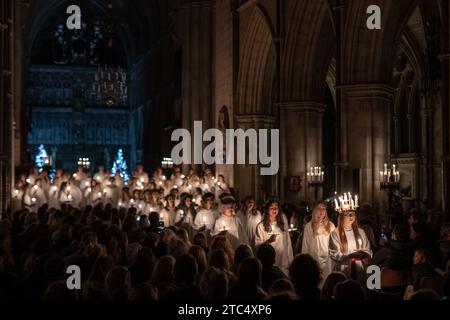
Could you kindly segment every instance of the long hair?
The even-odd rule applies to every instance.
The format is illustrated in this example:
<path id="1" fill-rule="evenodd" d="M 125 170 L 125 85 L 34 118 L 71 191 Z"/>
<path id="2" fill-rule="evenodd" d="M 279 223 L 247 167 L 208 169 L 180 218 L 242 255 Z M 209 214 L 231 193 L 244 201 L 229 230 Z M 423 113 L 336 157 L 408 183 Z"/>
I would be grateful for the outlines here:
<path id="1" fill-rule="evenodd" d="M 270 199 L 266 204 L 264 208 L 264 213 L 262 221 L 263 223 L 264 229 L 267 233 L 272 231 L 269 217 L 269 209 L 272 204 L 277 204 L 279 210 L 278 211 L 277 219 L 276 223 L 279 228 L 284 232 L 285 230 L 285 225 L 283 219 L 279 200 L 277 199 Z"/>
<path id="2" fill-rule="evenodd" d="M 316 202 L 313 208 L 311 222 L 312 229 L 313 231 L 313 236 L 314 236 L 318 235 L 318 231 L 320 226 L 320 224 L 315 221 L 314 215 L 316 211 L 320 205 L 324 205 L 326 209 L 326 207 L 327 207 L 325 202 L 323 201 L 320 201 Z M 322 221 L 321 221 L 324 226 L 327 233 L 330 234 L 331 230 L 331 224 L 328 215 L 327 211 L 324 217 Z"/>
<path id="3" fill-rule="evenodd" d="M 340 241 L 340 250 L 343 254 L 348 252 L 348 242 L 343 225 L 344 213 L 340 213 L 338 219 L 338 229 Z M 361 249 L 359 244 L 358 242 L 359 238 L 362 242 L 361 234 L 360 236 L 359 230 L 359 226 L 357 218 L 357 212 L 355 211 L 350 211 L 348 212 L 353 212 L 355 215 L 355 219 L 352 225 L 352 229 L 355 237 L 357 249 Z"/>
<path id="4" fill-rule="evenodd" d="M 247 203 L 248 201 L 252 201 L 255 202 L 255 201 L 255 198 L 253 196 L 249 195 L 242 201 L 242 207 L 243 213 L 245 216 L 247 209 Z M 258 210 L 255 203 L 254 206 L 253 210 L 251 212 L 252 215 L 254 216 L 258 214 Z"/>

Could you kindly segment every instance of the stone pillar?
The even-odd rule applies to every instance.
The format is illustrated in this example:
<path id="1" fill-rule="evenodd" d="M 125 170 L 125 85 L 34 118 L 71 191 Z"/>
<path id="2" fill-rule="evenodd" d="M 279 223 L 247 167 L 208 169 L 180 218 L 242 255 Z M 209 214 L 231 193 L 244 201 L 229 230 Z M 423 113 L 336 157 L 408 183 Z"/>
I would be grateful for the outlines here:
<path id="1" fill-rule="evenodd" d="M 242 199 L 247 196 L 250 195 L 254 196 L 257 203 L 263 203 L 271 196 L 278 196 L 277 184 L 276 182 L 278 178 L 278 175 L 268 176 L 261 175 L 260 169 L 261 167 L 258 156 L 258 165 L 253 165 L 247 164 L 243 165 L 235 165 L 234 168 L 236 187 L 235 191 L 238 199 Z M 241 115 L 236 116 L 237 128 L 241 128 L 245 131 L 249 129 L 255 129 L 257 133 L 259 129 L 275 129 L 276 118 L 271 116 L 255 115 Z M 248 157 L 246 157 L 246 162 L 248 163 Z M 270 140 L 270 130 L 268 135 Z M 259 144 L 258 146 L 258 154 L 259 156 Z M 258 145 L 259 143 L 259 136 L 258 134 Z M 248 142 L 246 142 L 247 146 L 248 151 Z"/>
<path id="2" fill-rule="evenodd" d="M 358 193 L 362 203 L 367 202 L 372 204 L 384 213 L 387 203 L 380 204 L 378 200 L 384 197 L 379 186 L 380 181 L 379 172 L 382 168 L 384 163 L 389 160 L 389 141 L 390 134 L 389 117 L 394 89 L 384 84 L 356 84 L 354 85 L 344 85 L 340 86 L 342 94 L 341 117 L 341 145 L 336 147 L 340 149 L 343 171 L 343 179 L 337 191 L 341 193 L 346 192 Z"/>
<path id="3" fill-rule="evenodd" d="M 285 201 L 297 204 L 301 201 L 314 202 L 314 190 L 308 187 L 306 174 L 311 166 L 322 165 L 322 129 L 323 115 L 326 105 L 311 101 L 300 101 L 298 102 L 289 102 L 279 103 L 281 117 L 281 121 L 280 125 L 281 129 L 280 137 L 281 141 L 281 171 L 284 188 L 283 196 Z M 289 185 L 290 177 L 300 177 L 301 181 L 301 189 L 297 192 L 290 189 Z M 323 198 L 320 191 L 317 198 Z"/>
<path id="4" fill-rule="evenodd" d="M 441 75 L 442 73 L 440 91 L 441 96 L 442 128 L 442 207 L 446 221 L 450 221 L 450 152 L 450 128 L 450 114 L 449 110 L 450 98 L 450 89 L 449 91 L 450 81 L 450 34 L 449 29 L 450 25 L 449 21 L 450 11 L 450 7 L 448 1 L 441 1 L 442 10 L 441 35 L 442 33 L 441 43 L 441 49 L 444 53 L 440 55 L 441 63 Z"/>
<path id="5" fill-rule="evenodd" d="M 10 0 L 0 2 L 0 9 L 0 93 L 0 184 L 0 215 L 6 211 L 9 205 L 12 188 L 11 184 L 12 178 L 12 149 L 13 97 L 13 72 L 12 74 L 14 60 L 13 59 L 13 24 L 14 2 Z"/>
<path id="6" fill-rule="evenodd" d="M 214 1 L 210 0 L 205 1 L 193 0 L 187 0 L 183 3 L 180 17 L 182 21 L 183 28 L 180 34 L 182 41 L 182 127 L 189 130 L 193 134 L 194 121 L 202 121 L 204 130 L 212 127 L 216 127 L 213 121 L 213 99 L 214 77 L 213 65 L 214 47 L 213 37 L 214 33 Z"/>

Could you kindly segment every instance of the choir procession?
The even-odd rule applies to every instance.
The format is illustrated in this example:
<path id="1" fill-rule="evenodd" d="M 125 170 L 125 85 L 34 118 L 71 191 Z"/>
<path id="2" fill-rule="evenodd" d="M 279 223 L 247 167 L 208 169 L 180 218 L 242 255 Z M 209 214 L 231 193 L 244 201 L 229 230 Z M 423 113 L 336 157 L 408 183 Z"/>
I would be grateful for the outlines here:
<path id="1" fill-rule="evenodd" d="M 81 305 L 93 302 L 102 310 L 98 318 L 108 318 L 104 312 L 124 311 L 124 318 L 132 318 L 133 303 L 110 303 L 114 301 L 143 301 L 143 314 L 168 318 L 174 313 L 181 319 L 268 317 L 277 318 L 287 311 L 286 319 L 310 315 L 304 308 L 313 307 L 311 315 L 363 317 L 388 301 L 420 308 L 419 300 L 450 302 L 450 0 L 0 0 L 0 315 L 5 318 L 3 308 L 18 301 L 18 309 L 34 311 L 49 300 L 65 308 L 59 317 L 82 309 Z M 74 308 L 66 308 L 62 301 L 76 302 Z M 353 311 L 358 304 L 366 309 L 360 314 Z M 335 301 L 351 301 L 349 307 Z"/>
<path id="2" fill-rule="evenodd" d="M 72 174 L 59 169 L 51 180 L 46 171 L 33 168 L 29 175 L 22 175 L 16 183 L 12 197 L 13 215 L 2 219 L 2 279 L 9 298 L 46 299 L 75 299 L 79 300 L 112 299 L 190 300 L 205 299 L 290 299 L 314 300 L 341 299 L 402 299 L 439 298 L 448 295 L 449 285 L 447 276 L 450 253 L 450 229 L 448 224 L 440 224 L 439 213 L 429 210 L 424 212 L 414 208 L 397 220 L 391 229 L 377 225 L 376 217 L 367 204 L 360 209 L 357 195 L 346 194 L 315 203 L 310 210 L 282 212 L 286 208 L 275 196 L 260 205 L 251 194 L 238 202 L 222 175 L 216 177 L 210 168 L 198 173 L 192 168 L 185 176 L 179 166 L 169 171 L 159 168 L 150 176 L 139 164 L 127 182 L 118 170 L 114 175 L 100 166 L 95 174 L 81 166 Z M 81 291 L 71 291 L 65 286 L 65 267 L 75 265 L 81 268 Z M 375 262 L 382 270 L 382 288 L 371 290 L 366 286 L 367 267 Z M 380 226 L 383 236 L 376 236 Z"/>

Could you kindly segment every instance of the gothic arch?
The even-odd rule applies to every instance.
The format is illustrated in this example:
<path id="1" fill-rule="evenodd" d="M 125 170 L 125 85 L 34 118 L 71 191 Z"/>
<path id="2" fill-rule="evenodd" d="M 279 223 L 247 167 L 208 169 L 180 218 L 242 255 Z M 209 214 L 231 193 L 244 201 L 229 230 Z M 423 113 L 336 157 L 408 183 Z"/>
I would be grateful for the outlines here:
<path id="1" fill-rule="evenodd" d="M 364 1 L 350 1 L 345 11 L 348 18 L 342 38 L 342 77 L 344 84 L 367 83 L 385 83 L 389 84 L 392 80 L 391 67 L 393 61 L 404 29 L 412 13 L 417 6 L 418 1 L 403 0 L 393 1 L 384 1 L 382 5 L 382 26 L 381 30 L 370 30 L 366 28 L 366 20 L 368 16 L 365 9 L 374 2 L 367 0 Z"/>
<path id="2" fill-rule="evenodd" d="M 329 7 L 327 1 L 323 0 L 311 1 L 304 0 L 297 1 L 290 19 L 287 23 L 287 33 L 283 56 L 283 79 L 282 100 L 287 101 L 323 101 L 325 86 L 324 84 L 329 65 L 333 54 L 334 40 L 334 36 L 331 19 L 328 10 Z"/>
<path id="3" fill-rule="evenodd" d="M 251 15 L 250 22 L 244 36 L 244 46 L 241 52 L 237 89 L 237 115 L 250 114 L 271 114 L 272 98 L 272 91 L 275 72 L 276 60 L 276 54 L 273 39 L 273 34 L 268 21 L 260 6 L 255 6 Z"/>

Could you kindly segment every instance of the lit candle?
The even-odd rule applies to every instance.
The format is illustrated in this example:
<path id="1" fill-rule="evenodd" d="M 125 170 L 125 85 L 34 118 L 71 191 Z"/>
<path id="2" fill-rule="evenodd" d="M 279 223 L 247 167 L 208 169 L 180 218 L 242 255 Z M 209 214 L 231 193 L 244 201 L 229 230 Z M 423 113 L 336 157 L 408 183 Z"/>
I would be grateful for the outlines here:
<path id="1" fill-rule="evenodd" d="M 380 171 L 380 181 L 383 182 L 384 182 L 383 177 L 383 171 Z"/>
<path id="2" fill-rule="evenodd" d="M 294 225 L 292 224 L 290 224 L 290 228 L 293 229 L 294 227 Z"/>
<path id="3" fill-rule="evenodd" d="M 92 192 L 92 188 L 89 187 L 87 190 L 89 194 L 90 193 Z"/>
<path id="4" fill-rule="evenodd" d="M 19 190 L 17 188 L 15 191 L 16 196 L 18 193 L 19 195 Z"/>
<path id="5" fill-rule="evenodd" d="M 134 199 L 130 199 L 130 202 L 133 203 L 134 203 L 135 200 Z"/>
<path id="6" fill-rule="evenodd" d="M 101 197 L 102 196 L 101 192 L 98 192 L 98 197 Z"/>
<path id="7" fill-rule="evenodd" d="M 87 181 L 85 184 L 86 187 L 89 187 L 90 185 L 89 181 L 88 183 Z"/>
<path id="8" fill-rule="evenodd" d="M 184 215 L 184 211 L 182 210 L 180 210 L 180 217 L 182 218 Z"/>
<path id="9" fill-rule="evenodd" d="M 35 197 L 34 197 L 30 200 L 34 203 L 36 203 L 36 201 L 37 201 Z"/>
<path id="10" fill-rule="evenodd" d="M 359 237 L 358 239 L 358 248 L 361 248 L 362 246 L 362 241 Z"/>
<path id="11" fill-rule="evenodd" d="M 71 189 L 71 187 L 69 185 L 67 188 L 67 191 L 70 191 Z"/>
<path id="12" fill-rule="evenodd" d="M 206 216 L 203 216 L 203 224 L 206 225 Z"/>
<path id="13" fill-rule="evenodd" d="M 223 229 L 224 231 L 226 227 L 224 226 L 226 226 L 226 222 L 224 220 L 222 223 L 223 227 Z"/>
<path id="14" fill-rule="evenodd" d="M 141 183 L 144 183 L 144 178 L 140 178 Z"/>
<path id="15" fill-rule="evenodd" d="M 38 186 L 36 185 L 33 187 L 36 191 L 38 188 Z"/>
<path id="16" fill-rule="evenodd" d="M 32 181 L 28 178 L 27 177 L 26 181 L 29 185 L 31 182 Z"/>
<path id="17" fill-rule="evenodd" d="M 97 175 L 96 179 L 99 183 L 101 179 L 99 176 L 98 177 Z"/>
<path id="18" fill-rule="evenodd" d="M 77 176 L 76 172 L 75 174 L 74 172 L 73 177 L 76 178 Z"/>
<path id="19" fill-rule="evenodd" d="M 162 185 L 162 181 L 159 181 L 159 185 Z"/>
<path id="20" fill-rule="evenodd" d="M 69 201 L 70 200 L 72 200 L 72 195 L 70 193 L 68 196 Z"/>
<path id="21" fill-rule="evenodd" d="M 142 204 L 140 204 L 138 205 L 141 210 L 143 206 L 142 205 Z"/>
<path id="22" fill-rule="evenodd" d="M 338 209 L 339 207 L 339 205 L 337 199 L 334 199 L 335 205 L 335 209 Z"/>
<path id="23" fill-rule="evenodd" d="M 163 217 L 164 217 L 163 213 L 160 213 L 160 221 L 163 221 Z"/>
<path id="24" fill-rule="evenodd" d="M 118 204 L 120 208 L 122 206 L 122 202 L 119 201 Z"/>

